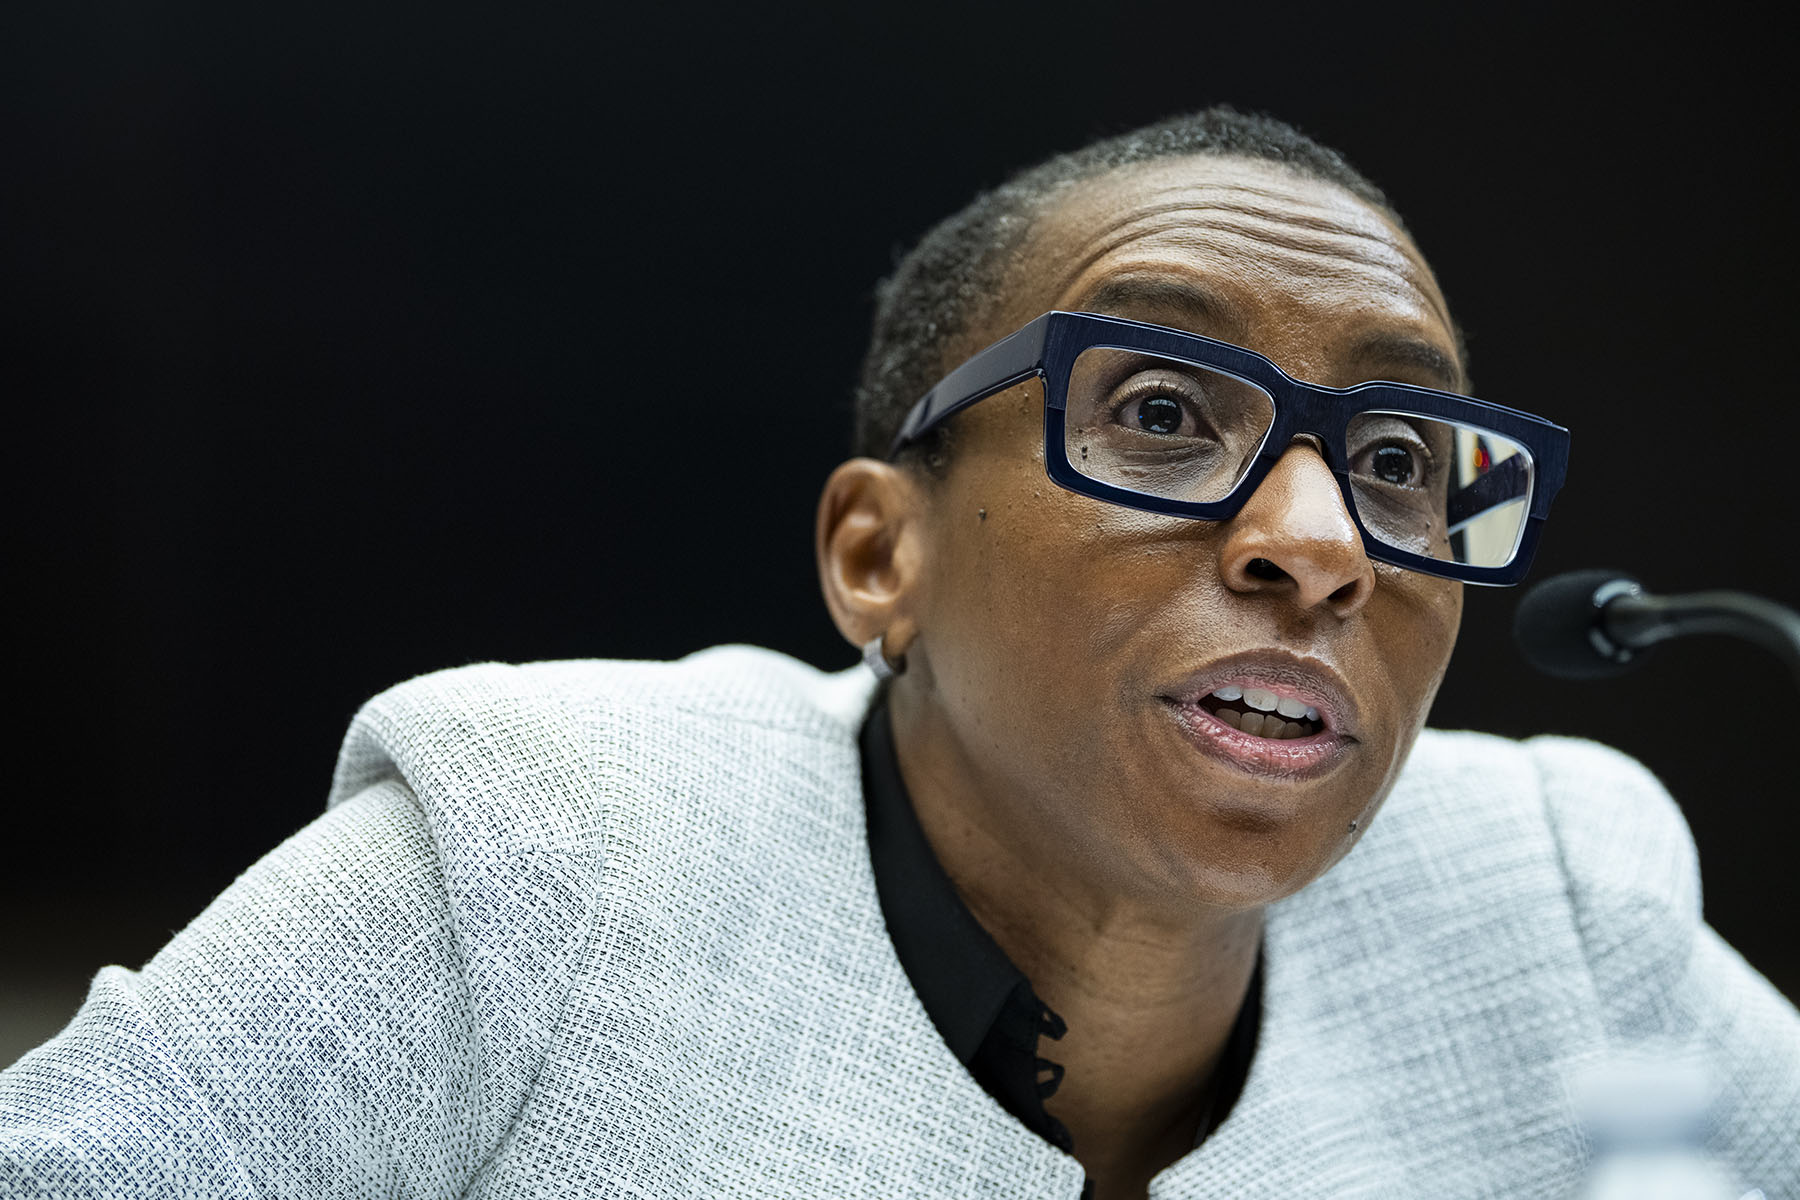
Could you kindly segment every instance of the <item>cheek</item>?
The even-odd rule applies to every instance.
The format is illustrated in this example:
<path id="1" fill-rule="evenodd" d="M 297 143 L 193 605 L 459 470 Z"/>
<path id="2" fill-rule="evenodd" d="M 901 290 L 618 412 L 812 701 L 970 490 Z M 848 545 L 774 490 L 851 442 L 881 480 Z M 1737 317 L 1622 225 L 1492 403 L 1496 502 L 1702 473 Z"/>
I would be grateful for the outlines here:
<path id="1" fill-rule="evenodd" d="M 1132 511 L 1066 493 L 1047 478 L 1038 459 L 988 462 L 972 455 L 953 469 L 969 469 L 967 482 L 949 480 L 933 518 L 932 582 L 921 628 L 939 701 L 963 730 L 985 729 L 989 761 L 1005 770 L 1065 779 L 1094 770 L 1097 745 L 1129 732 L 1113 728 L 1128 712 L 1129 666 L 1149 624 L 1159 621 L 1168 595 L 1192 589 L 1193 553 L 1132 554 L 1121 547 L 1169 541 L 1166 527 L 1155 530 Z"/>
<path id="2" fill-rule="evenodd" d="M 980 665 L 980 674 L 994 690 L 1060 690 L 1079 666 L 1101 662 L 1135 627 L 1136 615 L 1120 576 L 1105 571 L 1103 558 L 1089 539 L 1074 535 L 1071 522 L 1080 521 L 1054 485 L 1045 480 L 1033 487 L 972 489 L 969 498 L 958 503 L 960 527 L 943 531 L 927 629 L 940 644 L 950 641 L 966 662 Z"/>
<path id="3" fill-rule="evenodd" d="M 941 629 L 973 624 L 974 651 L 993 657 L 1005 646 L 1032 659 L 1006 666 L 1011 677 L 1029 672 L 1053 690 L 1082 690 L 1093 697 L 1095 683 L 1122 671 L 1150 634 L 1163 624 L 1192 638 L 1195 624 L 1216 615 L 1215 588 L 1207 588 L 1209 552 L 1201 543 L 1208 527 L 1096 501 L 1061 489 L 1043 474 L 1040 459 L 1001 465 L 979 477 L 987 483 L 959 488 L 935 533 L 940 539 L 932 607 Z"/>
<path id="4" fill-rule="evenodd" d="M 1376 594 L 1366 612 L 1375 659 L 1388 693 L 1386 701 L 1394 720 L 1392 774 L 1396 774 L 1424 722 L 1446 671 L 1459 629 L 1462 610 L 1462 584 L 1392 568 L 1381 571 Z"/>
<path id="5" fill-rule="evenodd" d="M 1407 578 L 1396 585 L 1401 618 L 1393 623 L 1399 628 L 1389 631 L 1388 640 L 1396 646 L 1395 661 L 1404 663 L 1406 681 L 1418 699 L 1417 708 L 1422 718 L 1446 672 L 1459 630 L 1462 611 L 1463 584 L 1408 572 Z"/>

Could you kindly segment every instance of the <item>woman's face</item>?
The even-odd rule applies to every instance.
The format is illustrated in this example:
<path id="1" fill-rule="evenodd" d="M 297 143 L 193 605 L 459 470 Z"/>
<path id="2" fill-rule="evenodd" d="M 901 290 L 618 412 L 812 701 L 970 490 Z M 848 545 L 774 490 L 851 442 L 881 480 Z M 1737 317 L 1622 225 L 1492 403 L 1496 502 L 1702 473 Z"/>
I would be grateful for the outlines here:
<path id="1" fill-rule="evenodd" d="M 932 773 L 967 794 L 995 835 L 1026 839 L 1108 894 L 1238 906 L 1267 903 L 1300 889 L 1351 849 L 1394 782 L 1441 682 L 1459 624 L 1461 585 L 1369 561 L 1330 470 L 1308 442 L 1295 442 L 1235 518 L 1214 524 L 1140 513 L 1060 490 L 1044 474 L 1041 388 L 1034 382 L 988 399 L 955 418 L 947 472 L 922 490 L 918 568 L 905 605 L 913 629 L 896 703 L 931 740 Z M 1303 380 L 1338 387 L 1376 378 L 1459 389 L 1455 339 L 1445 303 L 1421 254 L 1387 218 L 1344 190 L 1265 163 L 1201 156 L 1134 167 L 1080 185 L 1039 222 L 1009 280 L 1003 314 L 955 348 L 953 362 L 1049 309 L 1099 311 L 1191 331 L 1248 346 Z M 1260 684 L 1321 709 L 1326 737 L 1292 745 L 1221 728 L 1203 694 Z"/>

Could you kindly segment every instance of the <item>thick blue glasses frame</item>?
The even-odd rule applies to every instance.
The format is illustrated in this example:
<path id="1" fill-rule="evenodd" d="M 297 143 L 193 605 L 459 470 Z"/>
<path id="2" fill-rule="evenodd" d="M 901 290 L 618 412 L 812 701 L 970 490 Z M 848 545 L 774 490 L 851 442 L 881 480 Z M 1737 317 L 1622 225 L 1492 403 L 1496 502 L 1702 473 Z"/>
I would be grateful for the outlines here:
<path id="1" fill-rule="evenodd" d="M 1526 575 L 1551 503 L 1565 480 L 1570 435 L 1566 429 L 1527 413 L 1453 393 L 1408 384 L 1372 382 L 1336 389 L 1293 379 L 1264 356 L 1235 345 L 1165 327 L 1090 313 L 1051 311 L 981 351 L 948 374 L 910 409 L 890 448 L 890 458 L 958 412 L 989 396 L 1034 377 L 1044 380 L 1045 461 L 1049 478 L 1067 490 L 1127 507 L 1184 518 L 1218 521 L 1233 518 L 1299 434 L 1317 435 L 1370 558 L 1418 571 L 1475 584 L 1502 586 L 1516 584 Z M 1272 423 L 1247 471 L 1227 495 L 1214 502 L 1183 501 L 1142 494 L 1082 475 L 1069 461 L 1064 435 L 1068 380 L 1077 356 L 1092 348 L 1122 349 L 1181 359 L 1233 376 L 1268 393 L 1274 406 Z M 1529 510 L 1513 559 L 1499 567 L 1483 567 L 1441 560 L 1390 546 L 1371 535 L 1356 509 L 1346 452 L 1349 421 L 1363 412 L 1397 410 L 1486 429 L 1526 448 L 1536 472 Z"/>

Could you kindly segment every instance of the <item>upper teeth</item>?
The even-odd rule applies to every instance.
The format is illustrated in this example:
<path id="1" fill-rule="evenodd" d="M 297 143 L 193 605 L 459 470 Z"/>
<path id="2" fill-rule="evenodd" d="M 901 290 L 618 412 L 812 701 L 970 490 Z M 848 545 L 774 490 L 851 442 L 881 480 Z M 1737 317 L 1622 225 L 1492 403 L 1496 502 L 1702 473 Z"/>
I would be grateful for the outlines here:
<path id="1" fill-rule="evenodd" d="M 1264 712 L 1275 712 L 1290 719 L 1303 717 L 1314 722 L 1319 719 L 1318 709 L 1294 698 L 1283 696 L 1268 690 L 1257 688 L 1241 688 L 1235 685 L 1224 685 L 1212 693 L 1222 701 L 1235 701 L 1240 699 L 1248 706 Z"/>

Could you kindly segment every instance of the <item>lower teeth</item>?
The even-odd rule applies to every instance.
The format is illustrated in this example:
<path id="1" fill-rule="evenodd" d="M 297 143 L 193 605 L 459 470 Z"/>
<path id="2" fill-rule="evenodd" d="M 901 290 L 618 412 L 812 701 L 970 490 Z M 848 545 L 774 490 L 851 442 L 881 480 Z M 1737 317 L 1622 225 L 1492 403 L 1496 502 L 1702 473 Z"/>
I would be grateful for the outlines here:
<path id="1" fill-rule="evenodd" d="M 1241 713 L 1229 708 L 1222 708 L 1212 714 L 1229 725 L 1251 735 L 1273 740 L 1280 740 L 1308 736 L 1312 731 L 1306 724 L 1285 722 L 1278 715 L 1252 711 Z"/>

